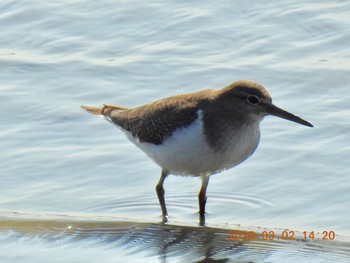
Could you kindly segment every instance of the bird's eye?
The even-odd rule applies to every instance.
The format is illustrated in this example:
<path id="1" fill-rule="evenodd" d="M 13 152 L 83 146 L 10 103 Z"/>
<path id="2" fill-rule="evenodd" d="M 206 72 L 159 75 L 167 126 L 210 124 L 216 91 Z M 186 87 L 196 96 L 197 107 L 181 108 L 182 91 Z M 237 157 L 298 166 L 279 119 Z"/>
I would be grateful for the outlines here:
<path id="1" fill-rule="evenodd" d="M 247 100 L 250 104 L 255 105 L 259 103 L 259 99 L 258 97 L 254 95 L 249 95 L 251 96 L 248 96 Z"/>

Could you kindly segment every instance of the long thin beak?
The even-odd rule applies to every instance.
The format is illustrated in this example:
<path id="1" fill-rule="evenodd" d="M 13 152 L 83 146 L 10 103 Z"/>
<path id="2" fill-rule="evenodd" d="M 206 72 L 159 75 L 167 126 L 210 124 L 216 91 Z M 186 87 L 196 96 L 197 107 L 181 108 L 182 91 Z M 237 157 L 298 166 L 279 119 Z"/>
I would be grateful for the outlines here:
<path id="1" fill-rule="evenodd" d="M 309 127 L 313 127 L 314 126 L 310 123 L 301 118 L 282 109 L 272 104 L 267 104 L 266 106 L 266 110 L 269 115 L 277 116 L 278 117 L 291 121 L 304 125 Z"/>

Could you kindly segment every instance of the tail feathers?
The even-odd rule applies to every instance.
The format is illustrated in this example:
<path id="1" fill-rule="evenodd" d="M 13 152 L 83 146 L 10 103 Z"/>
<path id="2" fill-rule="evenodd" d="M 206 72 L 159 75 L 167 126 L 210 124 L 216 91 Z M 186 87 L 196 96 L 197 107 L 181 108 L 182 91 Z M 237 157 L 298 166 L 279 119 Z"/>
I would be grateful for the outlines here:
<path id="1" fill-rule="evenodd" d="M 83 106 L 82 104 L 81 108 L 91 114 L 98 115 L 102 115 L 103 113 L 103 108 L 99 108 L 87 106 Z"/>
<path id="2" fill-rule="evenodd" d="M 116 110 L 124 110 L 128 109 L 128 108 L 120 106 L 111 105 L 103 104 L 103 106 L 104 107 L 100 108 L 95 107 L 87 106 L 82 105 L 81 108 L 91 114 L 96 115 L 108 115 L 111 111 Z"/>

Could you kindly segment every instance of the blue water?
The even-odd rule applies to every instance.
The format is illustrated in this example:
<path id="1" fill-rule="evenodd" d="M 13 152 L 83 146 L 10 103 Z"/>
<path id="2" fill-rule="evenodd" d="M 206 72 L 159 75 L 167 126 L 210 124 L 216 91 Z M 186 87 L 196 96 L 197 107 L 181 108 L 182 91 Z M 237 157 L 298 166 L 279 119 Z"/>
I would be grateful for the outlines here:
<path id="1" fill-rule="evenodd" d="M 124 250 L 100 245 L 97 236 L 91 234 L 92 244 L 83 240 L 79 244 L 63 238 L 53 247 L 46 238 L 56 226 L 49 223 L 42 233 L 37 234 L 31 220 L 24 239 L 16 221 L 31 219 L 55 221 L 55 215 L 67 217 L 71 220 L 98 220 L 102 216 L 110 221 L 161 222 L 160 210 L 154 189 L 161 170 L 123 136 L 120 131 L 105 121 L 87 114 L 80 109 L 80 104 L 96 106 L 107 103 L 132 107 L 171 95 L 209 88 L 219 88 L 239 79 L 249 79 L 263 84 L 270 92 L 275 104 L 315 124 L 313 129 L 270 116 L 261 123 L 262 137 L 257 151 L 251 158 L 237 167 L 212 177 L 208 188 L 207 227 L 278 230 L 288 229 L 301 233 L 305 231 L 335 231 L 336 241 L 321 244 L 326 248 L 347 246 L 350 239 L 349 207 L 350 193 L 349 146 L 350 110 L 348 105 L 350 76 L 350 30 L 350 1 L 298 1 L 258 2 L 254 1 L 187 2 L 179 1 L 0 1 L 0 143 L 1 147 L 0 164 L 1 191 L 0 196 L 0 246 L 8 248 L 0 253 L 0 260 L 6 262 L 46 262 L 48 255 L 54 254 L 57 262 L 68 262 L 61 250 L 71 251 L 73 262 L 98 262 L 98 255 L 108 254 L 105 262 L 116 262 L 122 254 L 125 262 L 141 258 L 148 262 L 160 261 L 179 262 L 181 258 L 172 261 L 170 255 L 149 257 L 146 247 L 140 247 L 139 252 L 129 254 Z M 171 176 L 165 181 L 166 199 L 170 216 L 168 223 L 186 227 L 198 225 L 197 198 L 200 180 Z M 249 250 L 259 256 L 252 262 L 285 262 L 295 243 L 291 242 L 278 251 L 271 248 L 271 257 L 260 257 L 256 246 Z M 327 253 L 317 257 L 306 248 L 299 262 L 334 262 Z M 348 262 L 350 254 L 334 252 L 338 262 Z M 15 223 L 10 227 L 4 227 L 5 218 Z M 17 250 L 21 252 L 22 261 L 16 261 Z M 248 253 L 243 251 L 241 259 L 249 260 Z M 238 260 L 230 254 L 228 260 Z"/>

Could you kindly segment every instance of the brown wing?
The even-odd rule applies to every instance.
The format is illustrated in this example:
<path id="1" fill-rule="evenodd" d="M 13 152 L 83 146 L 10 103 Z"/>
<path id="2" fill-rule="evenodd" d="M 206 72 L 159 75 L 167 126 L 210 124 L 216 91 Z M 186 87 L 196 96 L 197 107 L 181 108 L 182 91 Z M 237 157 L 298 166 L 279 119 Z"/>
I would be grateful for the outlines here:
<path id="1" fill-rule="evenodd" d="M 147 142 L 159 145 L 177 129 L 189 126 L 194 121 L 198 118 L 198 110 L 203 108 L 210 102 L 216 91 L 210 90 L 203 91 L 175 96 L 167 98 L 142 106 L 130 109 L 126 109 L 122 110 L 118 109 L 112 110 L 108 115 L 109 119 L 114 123 L 126 130 L 131 132 L 133 136 L 138 138 L 142 142 Z"/>
<path id="2" fill-rule="evenodd" d="M 198 112 L 198 101 L 183 100 L 179 101 L 164 100 L 131 109 L 123 110 L 112 110 L 108 115 L 109 119 L 114 123 L 126 130 L 131 132 L 133 136 L 138 138 L 142 142 L 152 143 L 157 145 L 162 144 L 163 140 L 170 136 L 176 129 L 188 126 L 198 117 L 197 110 Z"/>
<path id="3" fill-rule="evenodd" d="M 215 95 L 215 90 L 205 90 L 203 91 L 170 97 L 142 106 L 130 109 L 125 107 L 109 105 L 104 104 L 102 108 L 98 108 L 87 106 L 81 106 L 83 109 L 92 114 L 105 116 L 110 121 L 122 128 L 130 132 L 142 142 L 147 142 L 159 145 L 177 129 L 189 126 L 194 121 L 198 118 L 198 110 L 201 109 L 210 103 Z"/>

